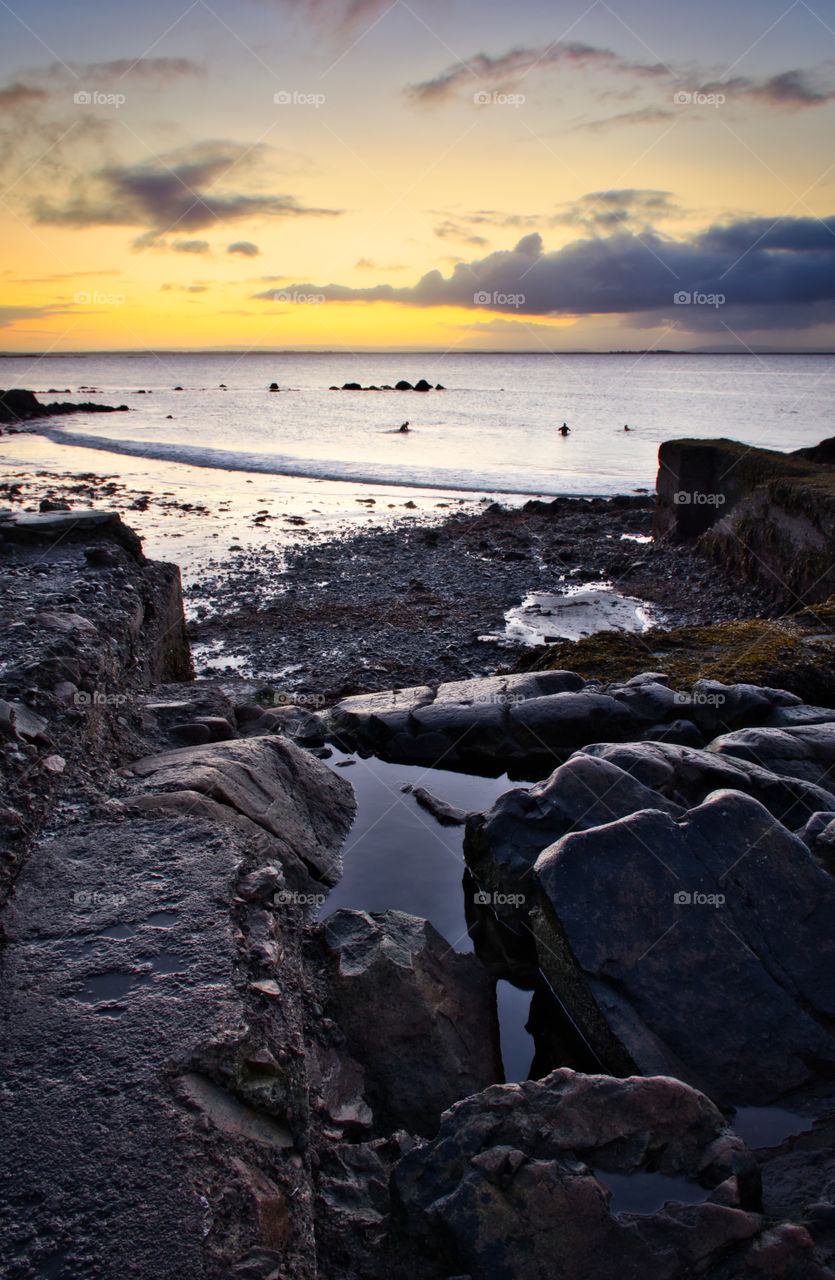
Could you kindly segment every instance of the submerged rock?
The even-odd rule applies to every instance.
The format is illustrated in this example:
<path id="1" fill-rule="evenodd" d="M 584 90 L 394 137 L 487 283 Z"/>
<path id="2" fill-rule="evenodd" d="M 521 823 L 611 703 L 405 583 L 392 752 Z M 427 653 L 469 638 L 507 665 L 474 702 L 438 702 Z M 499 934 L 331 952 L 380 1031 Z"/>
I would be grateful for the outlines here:
<path id="1" fill-rule="evenodd" d="M 456 1100 L 502 1079 L 493 983 L 474 956 L 455 952 L 429 922 L 397 911 L 378 913 L 342 910 L 329 917 L 321 929 L 330 977 L 332 1016 L 346 1036 L 348 1050 L 364 1069 L 368 1097 L 378 1128 L 384 1132 L 399 1128 L 425 1135 L 435 1134 L 442 1112 Z"/>

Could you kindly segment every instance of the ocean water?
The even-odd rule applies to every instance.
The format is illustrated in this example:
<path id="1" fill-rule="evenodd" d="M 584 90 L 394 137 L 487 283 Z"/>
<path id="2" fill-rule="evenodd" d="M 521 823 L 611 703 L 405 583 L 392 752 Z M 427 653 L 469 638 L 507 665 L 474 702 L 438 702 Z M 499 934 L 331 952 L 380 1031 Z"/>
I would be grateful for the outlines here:
<path id="1" fill-rule="evenodd" d="M 416 354 L 141 354 L 0 357 L 0 387 L 27 387 L 48 398 L 87 398 L 130 405 L 129 415 L 76 415 L 43 424 L 49 441 L 174 464 L 273 475 L 480 493 L 535 494 L 610 494 L 654 487 L 659 443 L 680 436 L 730 437 L 753 445 L 788 450 L 815 443 L 835 431 L 835 356 Z M 348 381 L 378 385 L 422 378 L 447 389 L 427 393 L 330 391 Z M 266 390 L 273 380 L 283 389 L 277 395 Z M 557 433 L 563 421 L 571 428 L 566 438 Z M 107 469 L 118 472 L 118 462 L 110 457 Z M 408 434 L 396 431 L 408 419 Z"/>

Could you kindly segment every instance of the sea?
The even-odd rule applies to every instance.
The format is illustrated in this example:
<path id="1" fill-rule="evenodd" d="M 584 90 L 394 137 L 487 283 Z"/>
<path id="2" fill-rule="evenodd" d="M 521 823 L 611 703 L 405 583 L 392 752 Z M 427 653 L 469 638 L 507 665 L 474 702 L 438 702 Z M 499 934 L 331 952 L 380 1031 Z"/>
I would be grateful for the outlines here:
<path id="1" fill-rule="evenodd" d="M 87 399 L 129 406 L 129 414 L 80 414 L 46 421 L 39 430 L 59 467 L 63 449 L 110 455 L 89 468 L 120 473 L 119 456 L 161 462 L 172 478 L 183 468 L 472 494 L 607 495 L 655 487 L 658 444 L 673 437 L 728 437 L 753 445 L 788 451 L 835 434 L 835 355 L 559 354 L 154 353 L 0 356 L 0 386 L 30 388 L 44 399 Z M 434 386 L 430 393 L 329 390 L 348 381 L 377 386 L 423 378 Z"/>

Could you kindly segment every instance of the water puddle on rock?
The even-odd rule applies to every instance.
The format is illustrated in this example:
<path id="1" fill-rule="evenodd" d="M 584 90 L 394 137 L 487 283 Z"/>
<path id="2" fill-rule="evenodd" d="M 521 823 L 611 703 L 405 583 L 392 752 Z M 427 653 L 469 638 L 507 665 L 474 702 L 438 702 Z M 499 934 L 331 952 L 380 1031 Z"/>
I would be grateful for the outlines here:
<path id="1" fill-rule="evenodd" d="M 648 603 L 638 598 L 622 595 L 608 582 L 587 582 L 568 586 L 558 593 L 530 592 L 519 605 L 505 613 L 506 627 L 503 639 L 531 645 L 537 645 L 562 639 L 575 640 L 603 631 L 616 630 L 640 634 L 661 623 L 660 617 L 653 614 Z"/>
<path id="2" fill-rule="evenodd" d="M 811 1118 L 778 1106 L 738 1107 L 733 1122 L 733 1127 L 749 1148 L 754 1149 L 779 1146 L 787 1137 L 795 1136 L 811 1130 L 814 1122 Z"/>
<path id="3" fill-rule="evenodd" d="M 672 1177 L 655 1172 L 640 1171 L 629 1174 L 619 1174 L 593 1169 L 596 1178 L 611 1191 L 610 1210 L 613 1215 L 620 1214 L 649 1215 L 661 1209 L 665 1203 L 672 1201 L 678 1204 L 701 1204 L 711 1192 L 697 1184 L 682 1178 Z"/>
<path id="4" fill-rule="evenodd" d="M 379 912 L 392 909 L 428 919 L 457 952 L 474 950 L 467 929 L 462 882 L 465 869 L 462 848 L 464 826 L 443 826 L 401 787 L 423 787 L 435 797 L 465 812 L 487 810 L 502 793 L 521 784 L 506 777 L 491 778 L 417 766 L 391 764 L 378 759 L 338 755 L 327 762 L 342 775 L 347 759 L 355 762 L 345 773 L 355 790 L 358 814 L 343 847 L 344 874 L 318 912 L 320 920 L 343 908 Z M 507 982 L 498 982 L 497 997 L 505 1071 L 508 1080 L 526 1079 L 533 1055 L 533 1041 L 524 1029 L 532 992 L 518 990 Z"/>

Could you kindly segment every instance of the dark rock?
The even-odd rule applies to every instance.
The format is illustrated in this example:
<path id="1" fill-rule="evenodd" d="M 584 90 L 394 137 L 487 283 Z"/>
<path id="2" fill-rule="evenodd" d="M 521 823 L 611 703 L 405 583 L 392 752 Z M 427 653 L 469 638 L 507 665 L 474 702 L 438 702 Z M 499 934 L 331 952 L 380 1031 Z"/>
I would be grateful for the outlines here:
<path id="1" fill-rule="evenodd" d="M 692 721 L 685 719 L 677 719 L 667 724 L 658 724 L 653 726 L 643 734 L 644 738 L 651 741 L 663 741 L 679 745 L 700 749 L 705 746 L 705 740 L 701 732 Z"/>
<path id="2" fill-rule="evenodd" d="M 420 379 L 414 386 L 414 390 L 420 392 L 429 392 L 432 388 L 430 383 L 424 379 Z"/>
<path id="3" fill-rule="evenodd" d="M 488 891 L 496 913 L 515 929 L 521 920 L 527 922 L 536 891 L 534 864 L 543 850 L 571 831 L 584 831 L 627 816 L 641 809 L 659 809 L 676 818 L 685 811 L 612 763 L 581 754 L 556 769 L 548 779 L 528 789 L 514 789 L 501 796 L 487 813 L 470 815 L 463 850 L 469 868 L 482 891 Z"/>
<path id="4" fill-rule="evenodd" d="M 428 812 L 443 826 L 460 826 L 465 824 L 468 816 L 466 812 L 457 808 L 438 798 L 422 787 L 415 787 L 412 793 L 417 803 Z"/>
<path id="5" fill-rule="evenodd" d="M 395 384 L 394 389 L 399 391 L 410 390 L 415 390 L 411 383 L 405 380 L 400 380 Z"/>
<path id="6" fill-rule="evenodd" d="M 674 1074 L 732 1103 L 765 1103 L 835 1065 L 835 1039 L 827 1028 L 835 1010 L 835 944 L 825 918 L 835 907 L 835 885 L 796 836 L 789 833 L 757 802 L 736 792 L 720 791 L 676 821 L 670 815 L 647 810 L 584 833 L 569 834 L 543 852 L 535 866 L 542 910 L 535 923 L 540 962 L 554 990 L 601 1060 L 614 1070 Z"/>
<path id="7" fill-rule="evenodd" d="M 345 1033 L 349 1051 L 365 1070 L 366 1095 L 382 1131 L 400 1127 L 426 1136 L 436 1132 L 441 1113 L 456 1100 L 502 1078 L 493 984 L 474 956 L 454 952 L 429 922 L 395 911 L 380 913 L 340 910 L 321 926 L 328 962 L 334 1019 Z M 369 1011 L 373 1009 L 374 1033 L 369 1036 Z"/>
<path id="8" fill-rule="evenodd" d="M 703 1271 L 758 1234 L 759 1178 L 755 1160 L 728 1128 L 720 1112 L 701 1094 L 673 1078 L 616 1080 L 562 1069 L 541 1081 L 495 1087 L 457 1104 L 445 1114 L 437 1139 L 406 1154 L 394 1169 L 394 1256 L 408 1274 L 423 1278 L 459 1275 L 505 1280 L 625 1280 L 680 1280 Z M 655 1196 L 653 1211 L 637 1215 L 615 1208 L 606 1178 L 619 1187 L 642 1186 Z M 712 1189 L 721 1189 L 723 1204 L 705 1202 Z"/>
<path id="9" fill-rule="evenodd" d="M 183 792 L 204 794 L 242 814 L 275 837 L 279 849 L 305 848 L 310 871 L 327 884 L 334 884 L 342 867 L 337 843 L 346 830 L 355 808 L 351 786 L 322 764 L 279 737 L 265 737 L 179 749 L 137 761 L 131 767 L 131 774 L 142 781 L 144 792 Z"/>
<path id="10" fill-rule="evenodd" d="M 757 764 L 710 750 L 698 750 L 661 741 L 623 744 L 593 744 L 583 749 L 583 753 L 607 760 L 621 767 L 652 789 L 686 807 L 698 805 L 715 789 L 730 788 L 743 792 L 759 800 L 777 819 L 792 830 L 803 824 L 814 812 L 835 807 L 835 795 L 822 787 L 802 779 L 782 776 Z"/>
<path id="11" fill-rule="evenodd" d="M 184 745 L 198 745 L 207 743 L 212 739 L 211 731 L 208 725 L 194 721 L 172 725 L 170 732 L 173 738 Z"/>

